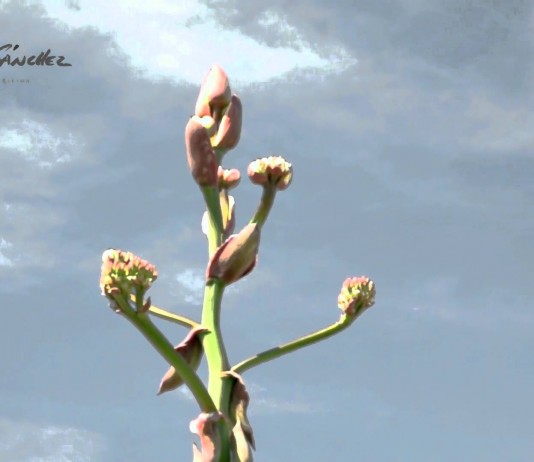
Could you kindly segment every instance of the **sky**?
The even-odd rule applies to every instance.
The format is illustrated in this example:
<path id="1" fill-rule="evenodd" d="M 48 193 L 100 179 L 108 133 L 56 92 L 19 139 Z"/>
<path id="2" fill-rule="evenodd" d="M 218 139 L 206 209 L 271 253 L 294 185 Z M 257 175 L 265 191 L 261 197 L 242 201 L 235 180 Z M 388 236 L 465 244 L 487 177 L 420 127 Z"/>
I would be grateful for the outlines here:
<path id="1" fill-rule="evenodd" d="M 329 340 L 244 373 L 251 396 L 249 416 L 255 432 L 258 461 L 368 460 L 375 462 L 529 462 L 534 460 L 534 305 L 534 181 L 534 6 L 529 0 L 337 0 L 258 1 L 254 0 L 140 1 L 68 0 L 0 1 L 0 44 L 19 44 L 15 57 L 51 50 L 71 67 L 0 66 L 0 393 L 0 462 L 164 462 L 192 460 L 190 424 L 199 412 L 187 389 L 155 396 L 166 364 L 133 327 L 110 310 L 98 287 L 102 252 L 110 247 L 128 250 L 157 265 L 160 276 L 150 291 L 154 304 L 199 319 L 207 251 L 200 225 L 204 203 L 187 167 L 182 133 L 194 106 L 201 80 L 214 62 L 223 66 L 244 106 L 243 132 L 239 146 L 225 156 L 224 167 L 240 169 L 244 178 L 235 193 L 238 230 L 253 214 L 262 191 L 245 178 L 248 162 L 271 154 L 282 155 L 293 164 L 294 179 L 289 189 L 279 194 L 263 232 L 258 265 L 252 274 L 225 291 L 221 321 L 231 363 L 334 322 L 340 317 L 336 299 L 345 277 L 367 274 L 377 285 L 376 303 L 350 329 Z M 187 334 L 182 327 L 157 323 L 175 344 Z"/>

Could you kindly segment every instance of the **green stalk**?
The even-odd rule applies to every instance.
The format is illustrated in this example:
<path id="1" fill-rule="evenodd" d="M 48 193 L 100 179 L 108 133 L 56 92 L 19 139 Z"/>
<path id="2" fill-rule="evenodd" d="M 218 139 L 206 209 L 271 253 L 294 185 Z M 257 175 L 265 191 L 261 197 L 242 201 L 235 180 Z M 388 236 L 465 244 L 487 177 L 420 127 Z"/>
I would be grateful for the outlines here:
<path id="1" fill-rule="evenodd" d="M 223 341 L 220 325 L 220 315 L 221 301 L 225 286 L 223 282 L 219 280 L 212 279 L 206 283 L 204 298 L 202 321 L 202 326 L 208 329 L 208 333 L 202 334 L 202 340 L 204 352 L 207 360 L 209 375 L 208 389 L 211 397 L 219 410 L 223 415 L 228 416 L 231 387 L 228 387 L 228 380 L 223 379 L 222 372 L 229 369 L 229 363 Z M 221 420 L 218 425 L 218 429 L 221 439 L 221 459 L 217 462 L 229 462 L 230 446 L 230 433 L 225 421 Z"/>
<path id="2" fill-rule="evenodd" d="M 263 188 L 262 196 L 259 205 L 255 214 L 249 223 L 257 223 L 259 226 L 261 228 L 265 222 L 272 207 L 276 194 L 276 187 L 270 184 L 266 184 Z"/>
<path id="3" fill-rule="evenodd" d="M 220 315 L 221 301 L 225 285 L 222 281 L 211 279 L 206 285 L 205 289 L 202 319 L 201 325 L 210 331 L 202 335 L 203 345 L 208 364 L 209 378 L 208 390 L 219 410 L 224 413 L 222 408 L 225 404 L 221 402 L 222 394 L 222 382 L 221 373 L 229 369 L 229 363 L 223 341 L 220 325 Z"/>
<path id="4" fill-rule="evenodd" d="M 173 313 L 155 306 L 151 305 L 148 311 L 155 316 L 164 320 L 178 324 L 191 329 L 201 326 L 198 322 L 192 320 L 184 316 Z M 136 297 L 131 294 L 131 300 L 136 302 Z"/>
<path id="5" fill-rule="evenodd" d="M 184 382 L 188 386 L 203 412 L 215 412 L 217 408 L 201 380 L 193 369 L 189 365 L 181 355 L 176 352 L 173 346 L 165 336 L 152 322 L 146 313 L 139 313 L 130 306 L 128 300 L 121 295 L 118 295 L 116 300 L 120 307 L 122 312 L 131 323 L 135 326 L 170 365 L 173 366 Z"/>
<path id="6" fill-rule="evenodd" d="M 254 367 L 272 360 L 299 349 L 318 342 L 334 335 L 349 327 L 355 319 L 355 317 L 348 317 L 342 313 L 340 320 L 324 329 L 318 330 L 310 334 L 290 342 L 262 352 L 243 361 L 232 367 L 232 371 L 240 374 Z"/>
<path id="7" fill-rule="evenodd" d="M 200 187 L 205 200 L 211 225 L 208 231 L 209 253 L 210 257 L 221 244 L 223 231 L 223 223 L 218 188 L 211 186 Z"/>

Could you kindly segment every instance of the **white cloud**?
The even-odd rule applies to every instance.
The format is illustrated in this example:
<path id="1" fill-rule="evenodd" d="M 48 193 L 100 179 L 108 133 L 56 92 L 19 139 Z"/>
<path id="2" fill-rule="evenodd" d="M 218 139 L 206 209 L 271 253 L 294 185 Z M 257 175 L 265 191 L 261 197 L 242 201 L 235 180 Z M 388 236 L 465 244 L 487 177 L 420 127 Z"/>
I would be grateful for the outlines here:
<path id="1" fill-rule="evenodd" d="M 187 269 L 181 272 L 176 275 L 176 280 L 181 286 L 181 292 L 186 302 L 201 306 L 203 299 L 203 289 L 205 282 L 204 273 L 200 270 Z"/>
<path id="2" fill-rule="evenodd" d="M 292 46 L 272 47 L 262 44 L 236 30 L 223 29 L 213 16 L 209 8 L 193 0 L 160 0 L 148 2 L 141 0 L 120 0 L 112 3 L 105 0 L 79 1 L 76 8 L 69 8 L 66 3 L 53 0 L 42 0 L 49 16 L 73 28 L 89 26 L 97 28 L 101 33 L 112 33 L 118 46 L 129 56 L 132 65 L 141 70 L 149 77 L 166 77 L 179 81 L 186 81 L 196 85 L 211 65 L 216 62 L 223 66 L 230 76 L 238 76 L 242 84 L 265 82 L 295 69 L 312 69 L 327 73 L 340 72 L 357 62 L 345 51 L 338 48 L 330 50 L 330 56 L 325 58 L 316 53 L 285 20 L 271 12 L 266 12 L 257 25 L 276 31 L 282 38 L 291 37 Z"/>
<path id="3" fill-rule="evenodd" d="M 78 148 L 79 144 L 71 133 L 61 136 L 55 133 L 47 126 L 38 122 L 29 119 L 25 119 L 17 126 L 9 128 L 4 128 L 0 130 L 0 147 L 17 153 L 27 160 L 35 163 L 42 168 L 47 168 L 51 167 L 55 164 L 67 162 L 71 160 L 73 152 Z"/>
<path id="4" fill-rule="evenodd" d="M 0 460 L 12 462 L 95 462 L 100 459 L 99 455 L 104 448 L 104 439 L 98 434 L 80 429 L 65 427 L 58 427 L 49 425 L 43 426 L 28 422 L 10 421 L 0 418 Z"/>
<path id="5" fill-rule="evenodd" d="M 13 262 L 7 256 L 6 257 L 2 251 L 4 249 L 6 249 L 11 248 L 13 244 L 11 242 L 7 241 L 3 238 L 0 238 L 0 266 L 13 266 Z"/>
<path id="6" fill-rule="evenodd" d="M 205 271 L 198 269 L 187 269 L 176 274 L 175 279 L 179 283 L 180 287 L 179 293 L 181 294 L 186 302 L 201 306 L 203 302 L 205 279 Z M 239 289 L 235 285 L 225 288 L 225 295 L 231 295 L 237 293 Z"/>

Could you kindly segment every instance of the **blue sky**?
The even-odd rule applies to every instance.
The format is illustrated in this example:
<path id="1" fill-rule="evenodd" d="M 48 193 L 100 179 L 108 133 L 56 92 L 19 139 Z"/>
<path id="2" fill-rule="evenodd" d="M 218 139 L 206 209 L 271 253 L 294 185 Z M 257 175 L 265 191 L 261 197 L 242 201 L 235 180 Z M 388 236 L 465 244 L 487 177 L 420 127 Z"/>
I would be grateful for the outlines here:
<path id="1" fill-rule="evenodd" d="M 98 288 L 101 252 L 110 247 L 129 250 L 157 265 L 160 276 L 151 290 L 153 303 L 198 318 L 207 244 L 200 230 L 202 199 L 187 169 L 182 131 L 194 107 L 200 81 L 213 62 L 224 67 L 245 108 L 241 144 L 225 157 L 225 167 L 245 170 L 251 160 L 273 154 L 284 155 L 294 166 L 294 182 L 279 196 L 264 231 L 257 269 L 224 294 L 223 326 L 232 363 L 338 320 L 337 295 L 346 276 L 367 274 L 377 282 L 377 303 L 348 330 L 332 340 L 244 373 L 251 396 L 249 416 L 255 431 L 258 461 L 331 460 L 411 461 L 528 462 L 534 460 L 534 359 L 534 283 L 534 201 L 534 8 L 529 1 L 438 0 L 260 1 L 5 1 L 0 1 L 0 42 L 19 44 L 18 55 L 50 50 L 65 57 L 72 67 L 0 67 L 0 127 L 0 368 L 0 462 L 130 462 L 190 460 L 192 436 L 187 425 L 199 412 L 186 390 L 155 397 L 166 364 L 131 326 L 110 311 Z M 246 224 L 261 194 L 245 177 L 236 192 L 237 227 Z M 175 344 L 187 333 L 175 326 L 161 326 Z"/>

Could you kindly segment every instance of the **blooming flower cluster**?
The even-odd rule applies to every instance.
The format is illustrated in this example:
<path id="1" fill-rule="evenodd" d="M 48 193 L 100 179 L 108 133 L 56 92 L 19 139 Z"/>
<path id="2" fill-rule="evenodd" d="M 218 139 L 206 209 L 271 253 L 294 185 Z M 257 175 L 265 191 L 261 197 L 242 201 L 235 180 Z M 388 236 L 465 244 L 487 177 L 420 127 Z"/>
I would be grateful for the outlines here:
<path id="1" fill-rule="evenodd" d="M 291 163 L 287 162 L 282 156 L 269 156 L 254 161 L 249 164 L 248 173 L 250 179 L 252 183 L 264 186 L 268 184 L 275 186 L 279 190 L 284 190 L 288 188 L 292 180 L 293 172 Z"/>
<path id="2" fill-rule="evenodd" d="M 127 299 L 131 294 L 141 296 L 141 298 L 151 285 L 157 278 L 158 274 L 155 266 L 131 253 L 113 249 L 107 249 L 102 256 L 102 263 L 100 283 L 100 287 L 103 295 L 113 299 L 116 295 L 120 294 Z"/>
<path id="3" fill-rule="evenodd" d="M 365 276 L 348 278 L 343 283 L 338 299 L 338 306 L 346 315 L 353 316 L 359 315 L 364 310 L 372 306 L 374 303 L 376 291 L 374 282 Z"/>

